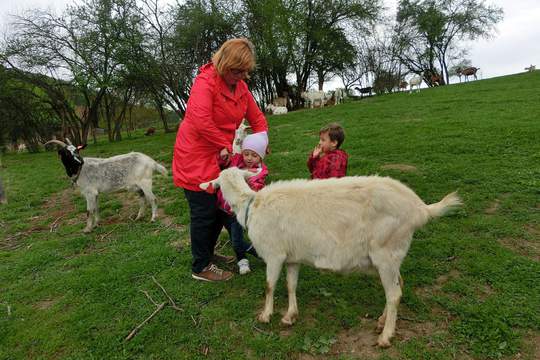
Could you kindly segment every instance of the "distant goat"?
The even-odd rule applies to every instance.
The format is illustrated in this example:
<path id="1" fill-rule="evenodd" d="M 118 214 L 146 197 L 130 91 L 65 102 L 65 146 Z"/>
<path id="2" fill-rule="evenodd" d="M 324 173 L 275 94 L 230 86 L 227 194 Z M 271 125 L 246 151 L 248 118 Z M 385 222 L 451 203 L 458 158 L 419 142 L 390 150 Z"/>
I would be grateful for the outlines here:
<path id="1" fill-rule="evenodd" d="M 277 107 L 287 107 L 287 101 L 288 103 L 287 97 L 278 97 L 274 99 L 272 104 Z"/>
<path id="2" fill-rule="evenodd" d="M 335 103 L 336 105 L 342 103 L 346 93 L 344 88 L 336 88 L 334 91 Z"/>
<path id="3" fill-rule="evenodd" d="M 360 93 L 361 99 L 365 93 L 367 96 L 371 96 L 372 94 L 373 87 L 369 86 L 370 87 L 359 88 L 361 87 L 354 87 L 354 89 L 358 91 Z"/>
<path id="4" fill-rule="evenodd" d="M 324 91 L 310 91 L 308 92 L 303 92 L 302 91 L 301 96 L 305 101 L 305 107 L 313 108 L 315 103 L 319 103 L 321 108 L 324 106 L 324 102 L 326 97 L 326 95 Z"/>
<path id="5" fill-rule="evenodd" d="M 50 140 L 45 145 L 52 143 L 62 146 L 58 151 L 67 174 L 74 184 L 78 186 L 87 203 L 87 224 L 83 232 L 91 232 L 99 220 L 97 204 L 97 198 L 99 193 L 111 192 L 121 190 L 133 191 L 138 193 L 140 202 L 140 208 L 136 219 L 140 219 L 143 215 L 146 202 L 151 203 L 152 213 L 151 221 L 155 221 L 157 214 L 157 207 L 156 198 L 152 191 L 152 175 L 155 170 L 164 175 L 168 174 L 166 168 L 159 164 L 147 155 L 136 152 L 105 158 L 82 157 L 79 153 L 86 145 L 76 147 L 66 138 L 67 144 L 58 140 Z"/>
<path id="6" fill-rule="evenodd" d="M 7 200 L 3 186 L 1 177 L 0 180 L 0 204 L 7 204 Z"/>
<path id="7" fill-rule="evenodd" d="M 474 76 L 474 79 L 477 80 L 477 77 L 476 72 L 481 68 L 472 67 L 469 67 L 465 68 L 458 68 L 456 71 L 460 78 L 461 80 L 461 75 L 464 75 L 465 77 L 465 82 L 467 82 L 470 75 Z"/>
<path id="8" fill-rule="evenodd" d="M 438 86 L 443 85 L 442 75 L 434 74 L 430 76 L 431 84 L 434 86 Z"/>
<path id="9" fill-rule="evenodd" d="M 409 80 L 409 84 L 410 88 L 409 89 L 409 93 L 412 93 L 415 86 L 417 87 L 417 91 L 420 91 L 420 86 L 423 80 L 421 76 L 419 75 L 417 75 L 415 76 Z"/>
<path id="10" fill-rule="evenodd" d="M 399 82 L 399 89 L 402 90 L 406 90 L 408 86 L 409 85 L 407 81 L 403 80 Z"/>
<path id="11" fill-rule="evenodd" d="M 266 298 L 264 308 L 258 317 L 259 321 L 268 323 L 273 312 L 273 295 L 283 264 L 287 265 L 287 286 L 289 298 L 288 310 L 281 320 L 282 324 L 293 325 L 298 315 L 296 292 L 300 264 L 307 264 L 317 268 L 340 272 L 374 269 L 378 271 L 386 296 L 386 306 L 377 323 L 382 331 L 377 344 L 382 347 L 390 346 L 390 339 L 394 334 L 398 307 L 402 293 L 402 281 L 400 275 L 400 266 L 408 251 L 414 231 L 424 225 L 431 219 L 439 217 L 462 203 L 455 193 L 447 195 L 438 203 L 427 205 L 409 188 L 398 181 L 386 177 L 365 176 L 312 180 L 302 179 L 274 182 L 258 192 L 253 191 L 246 183 L 246 179 L 254 173 L 233 167 L 222 171 L 217 179 L 200 185 L 205 190 L 211 183 L 214 188 L 220 187 L 225 199 L 231 206 L 240 224 L 245 228 L 257 252 L 266 264 Z"/>
<path id="12" fill-rule="evenodd" d="M 280 115 L 287 114 L 288 112 L 287 108 L 284 106 L 276 106 L 272 104 L 268 104 L 266 107 L 266 111 L 272 114 L 273 115 Z"/>
<path id="13" fill-rule="evenodd" d="M 145 133 L 145 136 L 150 136 L 155 134 L 156 130 L 154 127 L 149 127 Z"/>
<path id="14" fill-rule="evenodd" d="M 17 145 L 17 152 L 20 153 L 27 151 L 27 147 L 25 143 L 21 143 Z"/>
<path id="15" fill-rule="evenodd" d="M 536 69 L 535 65 L 532 65 L 532 63 L 529 67 L 525 67 L 525 70 L 529 72 L 534 72 Z"/>

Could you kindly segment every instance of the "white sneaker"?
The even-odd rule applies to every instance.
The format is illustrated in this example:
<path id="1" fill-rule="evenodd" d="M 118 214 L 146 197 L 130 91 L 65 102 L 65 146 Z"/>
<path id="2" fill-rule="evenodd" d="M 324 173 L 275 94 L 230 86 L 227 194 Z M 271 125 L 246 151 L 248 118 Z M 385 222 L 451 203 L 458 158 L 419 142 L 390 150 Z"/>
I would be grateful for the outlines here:
<path id="1" fill-rule="evenodd" d="M 239 273 L 240 275 L 244 275 L 250 272 L 251 271 L 250 268 L 248 259 L 244 258 L 245 259 L 240 260 L 237 264 L 239 268 Z"/>

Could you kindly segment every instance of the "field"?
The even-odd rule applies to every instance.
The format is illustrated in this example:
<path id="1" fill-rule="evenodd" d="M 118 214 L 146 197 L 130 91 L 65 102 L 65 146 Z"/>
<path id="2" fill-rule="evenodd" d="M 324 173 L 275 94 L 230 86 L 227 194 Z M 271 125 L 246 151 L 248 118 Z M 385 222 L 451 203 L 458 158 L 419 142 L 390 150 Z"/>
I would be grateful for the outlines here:
<path id="1" fill-rule="evenodd" d="M 290 329 L 279 324 L 280 313 L 286 311 L 287 297 L 284 273 L 278 283 L 274 317 L 269 325 L 256 323 L 255 316 L 263 305 L 265 270 L 263 262 L 252 260 L 252 273 L 218 285 L 193 281 L 190 275 L 189 214 L 182 190 L 174 187 L 170 177 L 155 176 L 154 190 L 160 205 L 160 219 L 155 223 L 133 220 L 138 208 L 135 196 L 123 193 L 100 196 L 101 225 L 90 235 L 83 234 L 86 203 L 71 186 L 55 152 L 5 155 L 0 171 L 10 203 L 0 206 L 0 359 L 487 359 L 539 359 L 540 351 L 540 71 L 423 90 L 415 94 L 403 93 L 369 98 L 326 109 L 304 110 L 269 119 L 271 154 L 266 158 L 271 181 L 308 177 L 306 158 L 318 140 L 318 129 L 329 121 L 339 121 L 347 131 L 343 147 L 350 155 L 348 175 L 376 174 L 394 177 L 410 186 L 427 204 L 438 201 L 446 194 L 457 189 L 466 206 L 456 214 L 433 221 L 417 232 L 401 270 L 405 285 L 393 347 L 384 350 L 374 347 L 376 319 L 384 308 L 384 293 L 378 278 L 361 274 L 340 275 L 302 267 L 298 284 L 299 321 Z M 130 151 L 144 152 L 170 168 L 175 134 L 159 134 L 147 138 L 140 130 L 130 139 L 112 144 L 104 140 L 85 149 L 83 155 L 104 157 Z M 128 341 L 124 338 L 157 308 L 150 299 L 165 306 Z M 222 253 L 233 254 L 225 232 L 218 245 Z M 180 310 L 173 309 L 160 283 Z"/>

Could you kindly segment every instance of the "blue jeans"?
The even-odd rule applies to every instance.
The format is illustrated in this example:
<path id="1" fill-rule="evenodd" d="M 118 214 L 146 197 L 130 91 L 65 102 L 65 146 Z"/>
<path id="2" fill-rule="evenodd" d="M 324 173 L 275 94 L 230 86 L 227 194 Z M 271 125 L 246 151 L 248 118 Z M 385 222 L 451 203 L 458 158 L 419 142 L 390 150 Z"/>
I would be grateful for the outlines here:
<path id="1" fill-rule="evenodd" d="M 243 231 L 242 226 L 238 222 L 235 214 L 231 215 L 224 212 L 220 210 L 222 214 L 223 218 L 223 224 L 227 230 L 232 243 L 233 249 L 236 255 L 238 261 L 246 258 L 246 253 L 249 253 L 255 256 L 258 256 L 253 246 L 244 240 Z"/>

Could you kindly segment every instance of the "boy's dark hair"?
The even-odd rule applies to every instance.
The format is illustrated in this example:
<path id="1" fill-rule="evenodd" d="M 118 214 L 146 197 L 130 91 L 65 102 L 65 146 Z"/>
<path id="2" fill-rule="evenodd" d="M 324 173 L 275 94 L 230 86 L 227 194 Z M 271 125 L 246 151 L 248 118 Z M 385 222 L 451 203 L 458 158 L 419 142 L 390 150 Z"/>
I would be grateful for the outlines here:
<path id="1" fill-rule="evenodd" d="M 337 141 L 337 144 L 336 149 L 339 149 L 345 138 L 344 129 L 337 123 L 330 123 L 320 129 L 319 134 L 319 135 L 323 133 L 328 133 L 329 137 L 331 141 Z"/>

